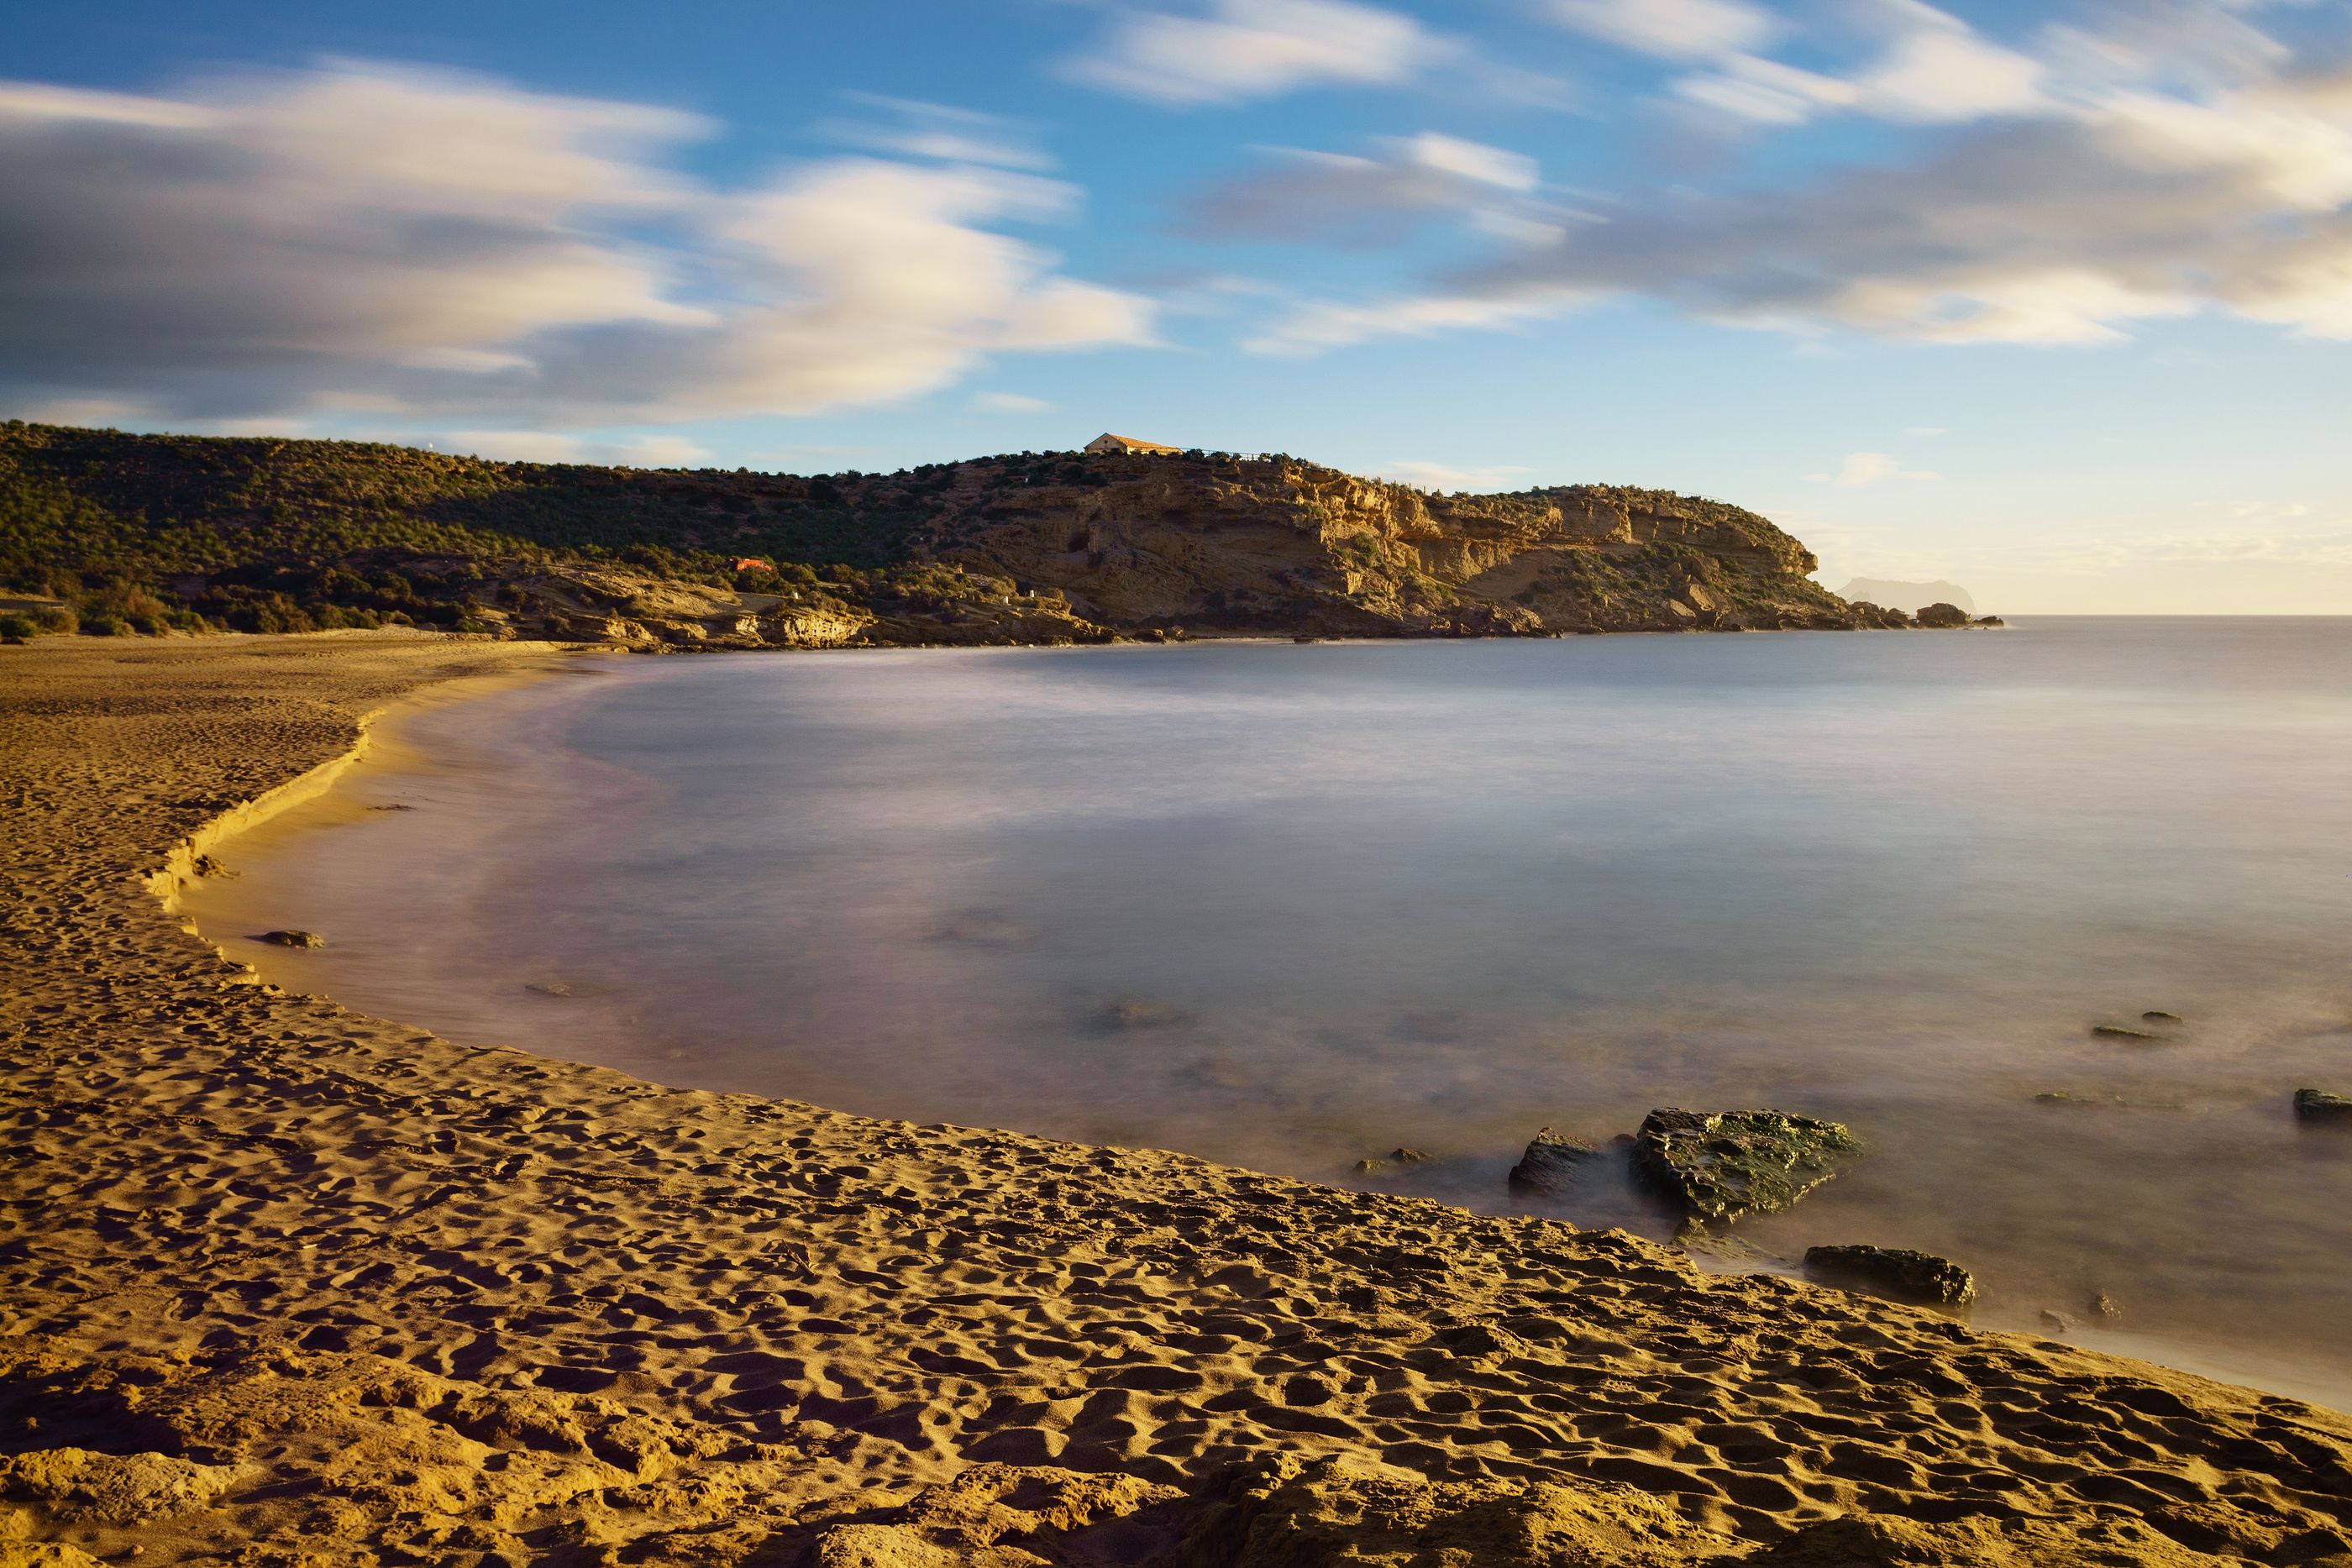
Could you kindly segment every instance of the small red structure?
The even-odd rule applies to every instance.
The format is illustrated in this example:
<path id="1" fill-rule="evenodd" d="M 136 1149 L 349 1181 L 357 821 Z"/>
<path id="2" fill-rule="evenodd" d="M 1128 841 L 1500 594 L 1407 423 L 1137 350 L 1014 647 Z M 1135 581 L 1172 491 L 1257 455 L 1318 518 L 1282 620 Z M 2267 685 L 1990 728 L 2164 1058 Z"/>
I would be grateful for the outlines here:
<path id="1" fill-rule="evenodd" d="M 738 573 L 754 570 L 773 570 L 772 562 L 763 558 L 738 558 L 734 563 L 733 570 Z"/>

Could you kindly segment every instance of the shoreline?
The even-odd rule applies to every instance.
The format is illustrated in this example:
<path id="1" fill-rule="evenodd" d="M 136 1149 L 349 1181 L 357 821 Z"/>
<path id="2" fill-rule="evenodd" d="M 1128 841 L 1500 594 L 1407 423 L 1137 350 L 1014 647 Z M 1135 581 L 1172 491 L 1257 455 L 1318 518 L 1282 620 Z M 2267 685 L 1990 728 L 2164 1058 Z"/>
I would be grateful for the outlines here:
<path id="1" fill-rule="evenodd" d="M 410 985 L 409 1008 L 381 989 L 346 988 L 349 974 L 319 967 L 333 955 L 288 951 L 238 935 L 285 922 L 285 898 L 310 879 L 298 869 L 315 850 L 309 833 L 359 823 L 384 800 L 408 798 L 443 778 L 446 762 L 414 726 L 432 711 L 572 674 L 632 678 L 631 667 L 574 665 L 526 674 L 467 678 L 404 698 L 370 716 L 354 751 L 314 771 L 319 785 L 205 840 L 200 849 L 222 848 L 257 831 L 262 841 L 236 844 L 239 883 L 213 883 L 211 902 L 166 906 L 189 917 L 214 950 L 290 990 L 309 990 L 375 1016 L 396 1018 L 471 1048 L 516 1049 L 547 1061 L 597 1066 L 699 1090 L 780 1094 L 864 1115 L 918 1121 L 927 1111 L 886 1092 L 855 1105 L 844 1092 L 786 1081 L 766 1084 L 735 1082 L 629 1048 L 634 1028 L 608 1008 L 572 997 L 552 1043 L 518 1019 L 468 1018 L 423 999 L 424 985 Z M 2041 1337 L 2310 1403 L 2341 1413 L 2352 1412 L 2352 1371 L 2289 1339 L 2235 1341 L 2174 1325 L 2149 1327 L 2142 1312 L 2117 1324 L 2073 1317 L 2060 1334 L 2042 1334 L 2033 1304 L 2013 1298 L 1999 1308 L 1980 1299 L 1967 1317 L 1972 1328 Z M 1806 1281 L 1797 1252 L 1734 1246 L 1721 1256 L 1681 1247 L 1660 1230 L 1647 1233 L 1705 1272 L 1774 1274 Z M 1191 1142 L 1171 1132 L 1164 1142 L 1108 1137 L 1109 1147 L 1162 1147 L 1262 1174 L 1356 1190 L 1380 1190 L 1383 1183 L 1349 1186 L 1310 1162 L 1286 1166 L 1256 1162 Z M 549 710 L 576 704 L 583 694 L 543 691 L 533 707 L 503 706 L 494 729 L 525 725 L 538 747 L 553 747 L 569 769 L 591 764 L 540 732 Z M 430 808 L 436 843 L 457 834 L 462 862 L 502 830 L 459 811 L 460 829 L 437 803 Z M 449 953 L 405 961 L 422 982 L 447 972 L 461 990 L 467 979 Z M 1520 1207 L 1476 1202 L 1465 1193 L 1413 1192 L 1473 1214 L 1514 1216 Z M 1085 1141 L 1080 1132 L 982 1117 L 976 1124 L 1022 1135 Z M 972 653 L 1102 653 L 1155 646 L 1129 643 L 1067 649 L 970 649 Z M 330 915 L 316 920 L 297 907 L 293 922 L 341 936 L 353 934 Z M 281 862 L 256 894 L 251 881 L 256 853 Z M 374 947 L 401 938 L 362 929 Z M 1378 638 L 1342 646 L 1412 646 Z M 1583 1215 L 1551 1215 L 1585 1228 Z M 1982 1281 L 1988 1260 L 1971 1258 Z"/>
<path id="2" fill-rule="evenodd" d="M 221 839 L 324 793 L 367 749 L 370 720 L 394 705 L 570 656 L 559 648 L 358 638 L 15 650 L 0 657 L 0 747 L 15 907 L 0 934 L 20 983 L 0 1004 L 10 1115 L 26 1155 L 10 1165 L 0 1377 L 20 1535 L 166 1563 L 251 1546 L 255 1561 L 509 1561 L 625 1549 L 634 1562 L 882 1562 L 1244 1561 L 1204 1544 L 1267 1531 L 1370 1543 L 1404 1519 L 1544 1518 L 1605 1563 L 1704 1561 L 1843 1529 L 1896 1549 L 2107 1548 L 2316 1562 L 2352 1544 L 2352 1419 L 2297 1402 L 1768 1276 L 1702 1276 L 1675 1252 L 1628 1238 L 1269 1177 L 1173 1155 L 846 1116 L 786 1100 L 669 1090 L 595 1067 L 472 1047 L 251 982 L 169 908 L 174 876 Z M 55 1476 L 95 1455 L 173 1478 L 126 1520 L 93 1516 Z"/>

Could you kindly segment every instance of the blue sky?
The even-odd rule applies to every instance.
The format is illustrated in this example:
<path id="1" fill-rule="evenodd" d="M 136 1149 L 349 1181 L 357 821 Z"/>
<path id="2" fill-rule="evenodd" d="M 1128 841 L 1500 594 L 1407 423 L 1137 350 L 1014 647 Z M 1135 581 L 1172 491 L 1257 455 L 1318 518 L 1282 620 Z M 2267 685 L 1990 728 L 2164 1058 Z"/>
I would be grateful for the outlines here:
<path id="1" fill-rule="evenodd" d="M 143 428 L 362 435 L 519 457 L 876 470 L 992 450 L 1072 447 L 1104 429 L 1209 448 L 1275 449 L 1451 489 L 1607 480 L 1712 495 L 1764 510 L 1815 546 L 1832 587 L 1852 575 L 1953 578 L 2004 611 L 2343 612 L 2352 590 L 2352 10 L 2344 0 L 1950 5 L 1900 0 L 1461 0 L 1447 5 L 1324 0 L 1036 0 L 756 5 L 160 5 L 139 2 L 19 17 L 0 90 L 0 409 L 16 415 Z"/>

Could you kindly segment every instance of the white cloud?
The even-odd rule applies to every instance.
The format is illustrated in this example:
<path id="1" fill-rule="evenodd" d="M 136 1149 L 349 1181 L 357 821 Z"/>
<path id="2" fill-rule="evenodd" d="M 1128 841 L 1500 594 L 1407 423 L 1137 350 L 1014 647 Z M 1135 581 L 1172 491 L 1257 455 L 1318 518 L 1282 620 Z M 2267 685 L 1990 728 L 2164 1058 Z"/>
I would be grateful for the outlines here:
<path id="1" fill-rule="evenodd" d="M 1043 413 L 1055 411 L 1055 405 L 1045 400 L 1024 394 L 992 391 L 977 393 L 969 403 L 969 411 L 975 413 L 997 415 L 1015 415 Z"/>
<path id="2" fill-rule="evenodd" d="M 994 115 L 940 104 L 863 92 L 848 92 L 842 96 L 879 118 L 828 120 L 822 129 L 835 140 L 867 150 L 905 157 L 1035 171 L 1052 170 L 1056 162 L 1038 146 L 1035 127 Z"/>
<path id="3" fill-rule="evenodd" d="M 1917 437 L 1938 437 L 1948 434 L 1948 427 L 1918 425 L 1906 427 L 1905 434 Z"/>
<path id="4" fill-rule="evenodd" d="M 130 402 L 151 418 L 291 418 L 318 410 L 487 416 L 480 429 L 535 431 L 746 413 L 796 413 L 887 400 L 950 382 L 994 354 L 1151 340 L 1149 301 L 1063 276 L 1053 255 L 999 230 L 1067 217 L 1079 194 L 1068 184 L 1004 169 L 846 158 L 802 165 L 752 189 L 709 189 L 663 166 L 662 155 L 708 124 L 664 108 L 537 94 L 481 78 L 343 62 L 311 71 L 215 81 L 173 98 L 134 99 L 0 83 L 0 210 L 40 214 L 0 256 L 0 394 L 20 404 L 91 398 Z"/>
<path id="5" fill-rule="evenodd" d="M 2318 82 L 2283 77 L 2186 98 L 2138 89 L 2086 95 L 2072 88 L 2032 113 L 1934 133 L 1915 160 L 1828 172 L 1752 193 L 1665 193 L 1476 273 L 1435 280 L 1445 294 L 1508 300 L 1539 287 L 1651 296 L 1714 321 L 1810 332 L 1831 328 L 1937 342 L 2091 343 L 2118 340 L 2135 323 L 2219 308 L 2318 337 L 2352 339 L 2352 94 Z"/>
<path id="6" fill-rule="evenodd" d="M 1850 108 L 1861 100 L 1862 89 L 1849 82 L 1748 54 L 1733 54 L 1719 61 L 1717 69 L 1677 78 L 1672 89 L 1685 100 L 1747 120 L 1768 124 L 1801 124 L 1823 110 Z"/>
<path id="7" fill-rule="evenodd" d="M 1428 461 L 1405 460 L 1390 462 L 1376 469 L 1376 476 L 1434 491 L 1457 492 L 1482 492 L 1506 489 L 1531 471 L 1517 465 L 1492 465 L 1465 468 Z"/>
<path id="8" fill-rule="evenodd" d="M 2048 70 L 2041 61 L 1987 40 L 1964 23 L 1931 6 L 1906 0 L 1881 14 L 1891 39 L 1874 60 L 1847 77 L 1801 68 L 1744 50 L 1690 52 L 1713 56 L 1710 68 L 1676 79 L 1671 89 L 1684 101 L 1744 121 L 1768 125 L 1799 125 L 1824 112 L 1857 112 L 1900 122 L 1937 123 L 2024 113 L 2048 106 L 2042 86 Z"/>
<path id="9" fill-rule="evenodd" d="M 1886 119 L 1927 122 L 1967 120 L 2022 112 L 2041 105 L 2043 66 L 2032 58 L 1988 42 L 1959 23 L 1923 26 L 1898 44 L 1887 57 L 1855 80 L 1863 108 Z"/>
<path id="10" fill-rule="evenodd" d="M 1892 455 L 1877 452 L 1857 452 L 1846 455 L 1838 473 L 1805 476 L 1807 482 L 1831 484 L 1843 487 L 1864 487 L 1891 479 L 1934 480 L 1939 476 L 1930 471 L 1904 469 L 1900 460 Z"/>
<path id="11" fill-rule="evenodd" d="M 1212 0 L 1206 15 L 1192 16 L 1144 10 L 1121 11 L 1097 48 L 1066 63 L 1066 73 L 1084 83 L 1130 97 L 1170 105 L 1237 102 L 1321 85 L 1382 85 L 1405 80 L 1450 49 L 1409 16 L 1346 0 Z"/>
<path id="12" fill-rule="evenodd" d="M 1243 344 L 1249 352 L 1278 357 L 1304 357 L 1387 337 L 1428 337 L 1463 329 L 1496 330 L 1564 313 L 1580 302 L 1578 297 L 1563 291 L 1532 293 L 1522 298 L 1480 298 L 1465 296 L 1432 296 L 1392 298 L 1358 305 L 1328 300 L 1308 300 L 1257 331 Z"/>
<path id="13" fill-rule="evenodd" d="M 1496 236 L 1521 244 L 1555 238 L 1559 228 L 1530 199 L 1541 183 L 1537 161 L 1517 152 L 1432 131 L 1409 138 L 1378 138 L 1370 156 L 1275 149 L 1276 166 L 1227 182 L 1192 199 L 1189 217 L 1194 231 L 1213 235 L 1378 246 L 1394 243 L 1425 220 L 1462 218 Z"/>
<path id="14" fill-rule="evenodd" d="M 1565 26 L 1637 52 L 1668 58 L 1706 57 L 1752 50 L 1768 41 L 1779 29 L 1771 12 L 1748 0 L 1549 0 L 1548 14 Z"/>

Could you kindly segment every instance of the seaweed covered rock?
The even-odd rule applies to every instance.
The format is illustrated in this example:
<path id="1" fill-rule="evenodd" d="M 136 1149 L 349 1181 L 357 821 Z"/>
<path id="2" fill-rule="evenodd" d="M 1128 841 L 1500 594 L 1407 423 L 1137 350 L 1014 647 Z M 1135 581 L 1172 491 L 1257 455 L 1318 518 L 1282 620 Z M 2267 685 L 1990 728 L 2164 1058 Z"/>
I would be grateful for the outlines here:
<path id="1" fill-rule="evenodd" d="M 1526 1148 L 1519 1162 L 1508 1173 L 1509 1186 L 1514 1192 L 1540 1194 L 1559 1192 L 1570 1185 L 1585 1164 L 1598 1157 L 1598 1151 L 1583 1141 L 1563 1134 L 1548 1126 L 1540 1129 Z"/>
<path id="2" fill-rule="evenodd" d="M 1728 1221 L 1749 1212 L 1767 1213 L 1785 1208 L 1835 1174 L 1839 1159 L 1860 1153 L 1862 1143 L 1843 1124 L 1768 1110 L 1709 1113 L 1662 1107 L 1648 1114 L 1636 1135 L 1633 1155 L 1634 1170 L 1647 1181 L 1677 1200 L 1693 1218 Z"/>
<path id="3" fill-rule="evenodd" d="M 2296 1091 L 2294 1102 L 2295 1113 L 2301 1120 L 2335 1121 L 2352 1124 L 2352 1098 L 2312 1088 L 2305 1088 Z"/>
<path id="4" fill-rule="evenodd" d="M 1908 1249 L 1882 1249 L 1872 1245 L 1813 1246 L 1804 1255 L 1806 1271 L 1822 1282 L 1854 1288 L 1908 1302 L 1960 1307 L 1972 1303 L 1977 1291 L 1971 1272 L 1945 1259 Z"/>

